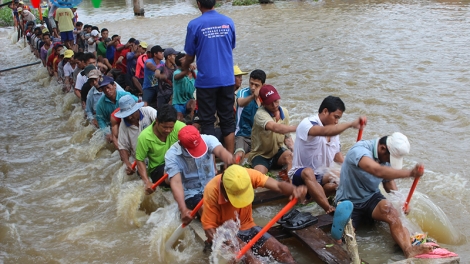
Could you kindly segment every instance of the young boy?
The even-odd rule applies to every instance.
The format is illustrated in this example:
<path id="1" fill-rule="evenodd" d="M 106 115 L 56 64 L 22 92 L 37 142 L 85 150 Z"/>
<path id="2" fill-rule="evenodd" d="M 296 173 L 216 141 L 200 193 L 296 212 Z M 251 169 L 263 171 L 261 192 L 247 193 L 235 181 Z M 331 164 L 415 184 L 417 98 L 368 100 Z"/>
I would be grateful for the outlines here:
<path id="1" fill-rule="evenodd" d="M 84 46 L 83 38 L 82 40 L 81 35 L 83 24 L 83 23 L 79 21 L 75 23 L 75 27 L 73 31 L 74 43 L 73 48 L 74 52 L 76 52 L 80 50 L 81 49 L 79 48 Z M 83 52 L 83 50 L 80 51 Z"/>

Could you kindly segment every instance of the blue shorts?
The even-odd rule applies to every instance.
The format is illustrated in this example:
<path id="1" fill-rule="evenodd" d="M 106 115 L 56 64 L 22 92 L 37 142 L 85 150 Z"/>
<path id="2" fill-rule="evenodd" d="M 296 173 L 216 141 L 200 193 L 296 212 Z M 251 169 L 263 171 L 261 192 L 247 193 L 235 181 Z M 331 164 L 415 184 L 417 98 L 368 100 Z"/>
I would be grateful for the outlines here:
<path id="1" fill-rule="evenodd" d="M 186 112 L 186 103 L 184 104 L 174 104 L 173 106 L 177 111 L 179 113 L 185 114 Z"/>
<path id="2" fill-rule="evenodd" d="M 155 101 L 156 101 L 158 91 L 157 93 L 157 90 L 158 86 L 151 86 L 153 87 L 144 88 L 143 90 L 142 101 L 147 102 L 147 104 L 149 104 Z"/>
<path id="3" fill-rule="evenodd" d="M 298 168 L 294 173 L 292 177 L 292 184 L 294 184 L 296 186 L 305 185 L 305 183 L 302 178 L 301 175 L 302 171 L 306 168 Z M 322 182 L 323 178 L 323 174 L 315 174 L 316 180 L 321 186 L 323 186 Z"/>
<path id="4" fill-rule="evenodd" d="M 74 40 L 73 35 L 73 31 L 67 31 L 65 32 L 60 32 L 61 40 L 63 42 L 68 41 L 72 41 Z"/>

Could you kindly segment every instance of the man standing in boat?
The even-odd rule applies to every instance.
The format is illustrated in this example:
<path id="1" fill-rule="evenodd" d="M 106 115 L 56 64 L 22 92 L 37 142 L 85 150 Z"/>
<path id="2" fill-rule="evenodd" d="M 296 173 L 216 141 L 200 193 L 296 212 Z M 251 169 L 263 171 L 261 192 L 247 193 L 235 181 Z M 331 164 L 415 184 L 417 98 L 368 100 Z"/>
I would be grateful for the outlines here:
<path id="1" fill-rule="evenodd" d="M 142 179 L 144 181 L 146 193 L 150 194 L 154 192 L 152 188 L 152 182 L 156 182 L 164 175 L 165 161 L 165 155 L 168 150 L 174 143 L 178 141 L 178 133 L 185 125 L 184 123 L 177 120 L 177 112 L 171 105 L 165 104 L 158 109 L 156 120 L 149 126 L 142 131 L 139 136 L 137 141 L 136 156 L 137 168 Z M 148 158 L 148 169 L 146 169 L 145 159 Z M 169 182 L 167 178 L 166 183 L 168 187 Z"/>
<path id="2" fill-rule="evenodd" d="M 188 224 L 191 220 L 190 214 L 192 209 L 197 205 L 202 198 L 205 186 L 216 174 L 214 163 L 214 156 L 222 160 L 225 164 L 229 165 L 235 162 L 234 158 L 231 153 L 226 150 L 215 136 L 209 135 L 201 135 L 196 127 L 191 125 L 187 125 L 180 130 L 178 134 L 179 141 L 172 145 L 165 155 L 165 170 L 169 175 L 172 192 L 181 213 L 182 222 Z"/>
<path id="3" fill-rule="evenodd" d="M 287 171 L 291 170 L 292 162 L 292 152 L 294 145 L 291 137 L 289 133 L 295 132 L 296 126 L 289 125 L 289 117 L 287 109 L 280 106 L 280 96 L 275 88 L 271 85 L 265 85 L 260 88 L 259 94 L 262 106 L 256 111 L 251 137 L 252 148 L 250 153 L 252 168 L 266 174 L 271 169 L 279 169 L 287 165 Z"/>
<path id="4" fill-rule="evenodd" d="M 341 149 L 339 134 L 349 128 L 360 128 L 360 118 L 352 122 L 339 124 L 338 123 L 345 110 L 345 106 L 342 100 L 338 97 L 328 96 L 322 102 L 316 115 L 303 119 L 299 124 L 296 130 L 296 137 L 294 147 L 293 167 L 288 173 L 293 184 L 297 186 L 302 185 L 307 186 L 310 197 L 328 213 L 334 212 L 335 208 L 329 205 L 327 197 L 334 194 L 338 186 L 338 182 L 332 174 L 326 173 L 327 169 L 335 162 L 342 164 L 344 159 Z"/>
<path id="5" fill-rule="evenodd" d="M 393 190 L 398 190 L 394 179 L 414 177 L 414 178 L 423 176 L 423 171 L 420 171 L 421 164 L 417 164 L 414 168 L 410 170 L 402 169 L 403 161 L 403 157 L 409 153 L 410 149 L 410 144 L 407 137 L 398 131 L 389 136 L 370 140 L 363 140 L 356 143 L 348 152 L 343 163 L 340 178 L 340 183 L 336 195 L 336 202 L 349 201 L 353 203 L 353 209 L 351 217 L 353 225 L 356 229 L 360 223 L 370 222 L 375 220 L 386 222 L 389 226 L 392 237 L 402 250 L 407 258 L 430 252 L 432 250 L 431 246 L 424 244 L 416 246 L 412 246 L 409 232 L 402 224 L 397 211 L 393 206 L 381 193 L 379 187 L 381 182 L 386 192 Z"/>
<path id="6" fill-rule="evenodd" d="M 283 194 L 291 198 L 304 199 L 308 189 L 304 186 L 297 187 L 289 183 L 277 181 L 256 170 L 245 168 L 235 164 L 227 168 L 224 173 L 213 178 L 206 186 L 204 193 L 204 206 L 201 221 L 209 243 L 211 243 L 218 227 L 228 220 L 240 219 L 240 229 L 237 235 L 240 240 L 247 242 L 253 238 L 262 229 L 254 223 L 252 213 L 252 203 L 254 199 L 254 189 L 263 187 Z M 288 248 L 273 237 L 269 233 L 265 233 L 254 245 L 252 248 L 257 254 L 264 256 L 270 255 L 277 261 L 281 263 L 296 263 L 291 254 Z M 253 257 L 251 253 L 246 255 L 248 263 L 252 263 Z"/>
<path id="7" fill-rule="evenodd" d="M 182 67 L 182 72 L 189 73 L 191 64 L 197 58 L 198 75 L 195 82 L 199 122 L 202 134 L 215 135 L 214 124 L 216 120 L 216 112 L 220 120 L 220 126 L 225 145 L 231 154 L 234 150 L 235 130 L 235 123 L 233 111 L 234 97 L 234 85 L 235 83 L 233 65 L 233 56 L 232 51 L 235 47 L 236 40 L 235 27 L 232 19 L 217 12 L 214 8 L 216 0 L 196 0 L 198 7 L 202 14 L 201 16 L 189 22 L 187 29 L 187 33 L 185 43 L 186 58 Z"/>

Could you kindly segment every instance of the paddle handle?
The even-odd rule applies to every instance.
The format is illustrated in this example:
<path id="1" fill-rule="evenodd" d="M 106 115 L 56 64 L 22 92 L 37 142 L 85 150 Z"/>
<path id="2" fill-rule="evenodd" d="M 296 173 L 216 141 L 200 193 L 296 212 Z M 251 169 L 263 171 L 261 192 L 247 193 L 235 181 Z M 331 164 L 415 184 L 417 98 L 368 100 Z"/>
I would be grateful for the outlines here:
<path id="1" fill-rule="evenodd" d="M 194 218 L 201 207 L 202 207 L 203 203 L 203 199 L 201 199 L 194 209 L 192 211 L 190 215 L 193 219 Z M 186 227 L 186 226 L 183 222 L 182 227 L 182 228 Z"/>
<path id="2" fill-rule="evenodd" d="M 361 127 L 358 132 L 357 140 L 355 141 L 360 141 L 362 138 L 363 133 L 363 129 L 362 127 L 365 123 L 365 119 L 363 118 L 361 118 L 360 123 Z"/>
<path id="3" fill-rule="evenodd" d="M 411 200 L 413 194 L 417 186 L 418 182 L 420 178 L 421 177 L 416 177 L 413 182 L 412 186 L 405 202 L 403 209 L 405 212 L 408 211 L 409 207 L 409 204 Z M 420 173 L 424 173 L 424 166 L 421 165 L 418 169 L 418 170 Z"/>
<path id="4" fill-rule="evenodd" d="M 166 172 L 160 179 L 151 186 L 152 190 L 156 190 L 154 189 L 163 182 L 168 176 L 168 175 Z"/>
<path id="5" fill-rule="evenodd" d="M 258 234 L 241 249 L 236 258 L 236 260 L 240 260 L 243 256 L 271 227 L 285 214 L 297 203 L 297 198 L 293 198 L 274 218 L 273 217 L 267 225 L 263 227 Z"/>

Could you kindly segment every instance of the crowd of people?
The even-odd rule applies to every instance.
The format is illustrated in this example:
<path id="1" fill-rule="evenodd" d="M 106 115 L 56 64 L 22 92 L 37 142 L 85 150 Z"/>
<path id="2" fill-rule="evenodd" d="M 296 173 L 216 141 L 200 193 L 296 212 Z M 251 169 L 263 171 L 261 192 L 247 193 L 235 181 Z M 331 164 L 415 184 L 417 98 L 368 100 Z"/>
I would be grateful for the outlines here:
<path id="1" fill-rule="evenodd" d="M 211 243 L 216 229 L 226 221 L 238 217 L 240 221 L 239 239 L 247 243 L 261 228 L 254 223 L 251 205 L 254 195 L 253 188 L 264 187 L 301 200 L 315 201 L 327 213 L 335 214 L 335 205 L 350 200 L 355 207 L 339 214 L 342 229 L 351 216 L 355 228 L 365 219 L 384 221 L 390 225 L 392 236 L 408 257 L 429 251 L 427 246 L 412 246 L 406 230 L 402 225 L 396 211 L 380 192 L 378 186 L 382 181 L 387 191 L 398 189 L 393 179 L 405 177 L 418 177 L 422 175 L 417 166 L 410 170 L 402 169 L 403 156 L 409 153 L 410 147 L 407 137 L 398 132 L 378 139 L 359 141 L 343 157 L 339 135 L 349 128 L 363 129 L 366 124 L 364 115 L 351 122 L 338 123 L 346 109 L 344 102 L 337 96 L 327 96 L 318 108 L 318 113 L 304 119 L 297 125 L 290 124 L 288 108 L 280 105 L 281 96 L 274 86 L 266 83 L 266 73 L 259 69 L 244 73 L 233 61 L 232 51 L 236 45 L 235 25 L 230 18 L 214 10 L 215 0 L 196 0 L 202 15 L 188 23 L 184 53 L 169 47 L 164 48 L 131 37 L 124 44 L 119 35 L 110 35 L 107 29 L 79 22 L 75 8 L 60 8 L 50 6 L 44 20 L 38 23 L 22 2 L 14 2 L 10 5 L 21 29 L 25 32 L 32 52 L 61 84 L 64 93 L 74 93 L 80 101 L 86 119 L 106 134 L 106 139 L 114 144 L 129 175 L 137 173 L 143 181 L 147 195 L 154 191 L 152 184 L 164 177 L 168 177 L 163 185 L 170 187 L 181 214 L 181 220 L 187 225 L 192 219 L 190 212 L 204 198 L 204 206 L 200 213 L 202 225 L 207 234 L 207 243 Z M 296 263 L 288 249 L 273 237 L 266 233 L 253 247 L 255 254 L 270 255 L 282 263 Z M 268 170 L 285 170 L 289 177 L 283 182 L 266 176 Z M 334 163 L 342 164 L 340 178 L 330 174 L 327 169 Z M 215 163 L 216 157 L 226 165 L 225 171 L 217 176 Z M 243 76 L 249 74 L 249 87 L 242 87 Z M 336 204 L 330 204 L 327 198 L 336 194 Z M 253 170 L 240 166 L 245 161 L 252 165 Z M 253 253 L 249 251 L 247 259 L 254 262 Z M 290 136 L 295 133 L 295 140 Z"/>

